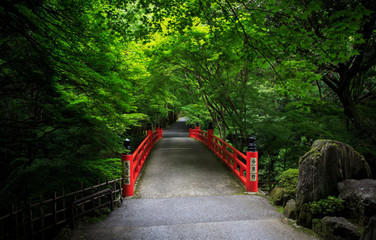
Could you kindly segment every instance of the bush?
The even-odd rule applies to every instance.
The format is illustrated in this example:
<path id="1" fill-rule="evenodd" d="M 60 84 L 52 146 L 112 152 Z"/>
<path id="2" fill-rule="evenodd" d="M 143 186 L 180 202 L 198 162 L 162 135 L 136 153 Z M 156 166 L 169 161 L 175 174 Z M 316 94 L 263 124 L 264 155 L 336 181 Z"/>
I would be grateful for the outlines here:
<path id="1" fill-rule="evenodd" d="M 298 178 L 298 169 L 289 169 L 285 171 L 280 175 L 278 185 L 285 190 L 286 193 L 293 195 L 295 195 Z"/>
<path id="2" fill-rule="evenodd" d="M 311 202 L 309 205 L 311 213 L 315 215 L 323 216 L 326 215 L 333 215 L 340 212 L 344 209 L 344 200 L 331 196 L 327 196 L 329 197 L 325 199 L 321 199 L 318 201 Z"/>

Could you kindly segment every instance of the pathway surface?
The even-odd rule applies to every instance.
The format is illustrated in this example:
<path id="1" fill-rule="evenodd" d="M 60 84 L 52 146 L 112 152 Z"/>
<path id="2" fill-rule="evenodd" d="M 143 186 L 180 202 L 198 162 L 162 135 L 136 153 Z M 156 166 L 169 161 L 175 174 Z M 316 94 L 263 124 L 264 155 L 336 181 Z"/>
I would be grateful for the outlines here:
<path id="1" fill-rule="evenodd" d="M 158 142 L 148 159 L 143 173 L 137 185 L 136 192 L 134 198 L 123 200 L 123 206 L 113 212 L 103 221 L 74 231 L 71 240 L 94 239 L 211 239 L 215 240 L 222 239 L 289 239 L 304 240 L 317 239 L 287 224 L 282 215 L 262 196 L 244 193 L 244 189 L 227 168 L 202 143 L 188 137 L 188 130 L 185 126 L 184 119 L 181 119 L 164 132 L 164 138 Z"/>

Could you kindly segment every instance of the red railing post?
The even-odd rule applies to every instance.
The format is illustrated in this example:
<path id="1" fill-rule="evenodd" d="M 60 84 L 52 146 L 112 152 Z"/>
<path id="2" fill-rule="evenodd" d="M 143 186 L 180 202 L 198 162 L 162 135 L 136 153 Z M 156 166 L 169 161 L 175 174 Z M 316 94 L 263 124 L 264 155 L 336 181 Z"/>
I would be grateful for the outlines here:
<path id="1" fill-rule="evenodd" d="M 198 139 L 199 129 L 200 131 L 199 124 L 197 121 L 195 129 L 194 138 Z"/>
<path id="2" fill-rule="evenodd" d="M 225 140 L 223 140 L 222 145 L 222 160 L 227 163 L 226 152 L 226 145 Z"/>
<path id="3" fill-rule="evenodd" d="M 129 151 L 125 154 L 122 154 L 122 166 L 123 170 L 122 173 L 123 181 L 123 185 L 122 196 L 125 197 L 133 196 L 134 192 L 133 175 L 133 157 L 134 157 L 130 152 L 130 141 L 129 139 L 125 139 L 124 144 L 125 148 Z"/>
<path id="4" fill-rule="evenodd" d="M 233 170 L 236 171 L 237 171 L 237 160 L 236 162 L 237 157 L 237 154 L 234 150 L 233 152 L 233 156 L 232 154 L 233 162 Z M 240 173 L 242 176 L 243 173 L 239 171 L 239 175 Z"/>
<path id="5" fill-rule="evenodd" d="M 156 123 L 156 130 L 158 134 L 157 141 L 160 137 L 160 132 L 159 123 Z"/>
<path id="6" fill-rule="evenodd" d="M 258 153 L 257 151 L 255 142 L 256 138 L 251 136 L 248 140 L 248 144 L 246 164 L 247 169 L 246 170 L 246 191 L 249 192 L 257 192 L 258 190 Z"/>
<path id="7" fill-rule="evenodd" d="M 127 151 L 126 153 L 121 155 L 122 167 L 122 179 L 123 177 L 122 186 L 123 186 L 122 193 L 122 197 L 129 197 L 134 195 L 134 185 L 145 162 L 156 141 L 157 141 L 163 137 L 163 130 L 159 128 L 159 125 L 156 126 L 157 130 L 153 132 L 151 124 L 148 124 L 147 131 L 147 136 L 144 140 L 134 152 L 132 155 L 130 152 L 130 140 L 125 138 L 124 145 Z"/>
<path id="8" fill-rule="evenodd" d="M 213 150 L 213 133 L 214 129 L 213 128 L 212 123 L 209 123 L 208 130 L 207 145 L 209 149 Z"/>
<path id="9" fill-rule="evenodd" d="M 153 134 L 152 127 L 151 123 L 148 123 L 147 130 L 147 136 L 149 139 L 149 152 L 152 149 L 154 144 L 153 139 Z"/>
<path id="10" fill-rule="evenodd" d="M 159 123 L 157 123 L 156 126 L 156 130 L 158 134 L 158 136 L 157 140 L 161 139 L 163 136 L 163 128 L 162 130 L 159 126 Z"/>

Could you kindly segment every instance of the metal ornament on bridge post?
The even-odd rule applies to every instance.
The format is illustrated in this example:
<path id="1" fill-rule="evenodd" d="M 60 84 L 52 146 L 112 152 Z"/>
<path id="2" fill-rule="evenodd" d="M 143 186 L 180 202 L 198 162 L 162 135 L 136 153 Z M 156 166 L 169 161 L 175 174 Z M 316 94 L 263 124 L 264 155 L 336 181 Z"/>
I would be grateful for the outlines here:
<path id="1" fill-rule="evenodd" d="M 248 139 L 247 160 L 246 164 L 247 162 L 246 177 L 247 175 L 246 184 L 246 191 L 251 192 L 257 192 L 258 190 L 258 154 L 255 143 L 256 139 L 255 137 L 249 137 Z"/>
<path id="2" fill-rule="evenodd" d="M 132 181 L 133 177 L 132 175 L 133 173 L 133 156 L 131 153 L 130 140 L 125 138 L 124 143 L 124 147 L 126 148 L 127 152 L 124 154 L 122 154 L 122 158 L 123 174 L 123 187 L 122 196 L 125 197 L 133 196 L 134 192 L 134 186 Z"/>

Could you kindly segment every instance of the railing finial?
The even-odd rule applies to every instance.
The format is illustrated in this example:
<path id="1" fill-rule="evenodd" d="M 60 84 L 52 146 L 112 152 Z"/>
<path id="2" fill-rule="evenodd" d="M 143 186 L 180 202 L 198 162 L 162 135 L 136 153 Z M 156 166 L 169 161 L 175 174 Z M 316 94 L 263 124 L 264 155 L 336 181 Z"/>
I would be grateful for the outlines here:
<path id="1" fill-rule="evenodd" d="M 126 150 L 128 150 L 126 153 L 126 155 L 130 155 L 131 153 L 131 149 L 130 144 L 131 142 L 127 137 L 124 141 L 124 146 Z"/>
<path id="2" fill-rule="evenodd" d="M 247 151 L 250 152 L 255 152 L 257 151 L 256 146 L 256 142 L 255 144 L 256 138 L 257 137 L 249 137 L 248 140 L 248 146 Z"/>

